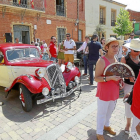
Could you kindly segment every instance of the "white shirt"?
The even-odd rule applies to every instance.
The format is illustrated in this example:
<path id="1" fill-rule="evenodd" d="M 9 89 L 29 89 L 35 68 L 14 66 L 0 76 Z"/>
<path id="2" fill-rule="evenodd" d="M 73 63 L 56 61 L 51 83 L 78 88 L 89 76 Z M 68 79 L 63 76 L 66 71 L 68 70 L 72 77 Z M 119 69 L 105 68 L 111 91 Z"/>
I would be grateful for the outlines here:
<path id="1" fill-rule="evenodd" d="M 47 44 L 45 43 L 42 45 L 45 47 L 47 47 Z"/>
<path id="2" fill-rule="evenodd" d="M 126 43 L 130 43 L 132 39 L 130 38 L 126 40 Z"/>
<path id="3" fill-rule="evenodd" d="M 129 39 L 127 39 L 126 43 L 131 43 L 131 39 L 132 40 L 130 37 Z M 127 54 L 132 51 L 128 48 L 127 52 L 125 53 Z"/>
<path id="4" fill-rule="evenodd" d="M 41 49 L 38 45 L 37 47 L 38 49 L 41 54 Z"/>
<path id="5" fill-rule="evenodd" d="M 76 46 L 75 42 L 73 41 L 75 40 L 70 39 L 69 41 L 67 40 L 64 41 L 65 50 L 66 49 L 73 49 L 75 45 Z M 67 50 L 69 51 L 65 51 L 65 54 L 74 54 L 74 50 Z"/>
<path id="6" fill-rule="evenodd" d="M 47 50 L 49 50 L 48 47 L 44 47 L 44 49 L 43 53 L 47 53 Z"/>
<path id="7" fill-rule="evenodd" d="M 83 50 L 84 53 L 87 54 L 89 53 L 87 52 L 85 52 L 85 50 L 87 46 L 87 42 L 84 42 L 81 47 L 76 51 L 79 52 Z"/>
<path id="8" fill-rule="evenodd" d="M 118 53 L 115 55 L 117 59 L 120 58 L 122 58 L 123 54 L 122 53 L 123 49 L 122 51 L 122 46 L 120 46 L 119 49 Z"/>

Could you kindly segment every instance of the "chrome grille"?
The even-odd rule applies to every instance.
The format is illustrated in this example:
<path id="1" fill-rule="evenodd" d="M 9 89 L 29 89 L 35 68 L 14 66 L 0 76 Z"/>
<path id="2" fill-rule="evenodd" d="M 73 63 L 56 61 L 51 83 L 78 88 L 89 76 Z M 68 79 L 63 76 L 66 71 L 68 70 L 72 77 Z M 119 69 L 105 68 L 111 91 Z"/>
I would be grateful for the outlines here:
<path id="1" fill-rule="evenodd" d="M 47 67 L 46 71 L 50 82 L 51 88 L 58 89 L 56 88 L 61 88 L 62 91 L 63 89 L 63 92 L 66 88 L 65 82 L 61 71 L 58 65 L 56 64 L 51 64 L 51 65 Z"/>

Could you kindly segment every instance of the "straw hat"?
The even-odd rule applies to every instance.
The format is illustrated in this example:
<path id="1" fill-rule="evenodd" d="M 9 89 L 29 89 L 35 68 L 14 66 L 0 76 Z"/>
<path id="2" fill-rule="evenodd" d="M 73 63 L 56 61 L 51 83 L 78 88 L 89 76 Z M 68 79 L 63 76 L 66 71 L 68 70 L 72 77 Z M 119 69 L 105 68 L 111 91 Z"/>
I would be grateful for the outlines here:
<path id="1" fill-rule="evenodd" d="M 133 39 L 132 38 L 131 43 L 127 43 L 127 47 L 130 49 L 137 51 L 140 51 L 140 39 L 138 37 L 137 39 Z"/>
<path id="2" fill-rule="evenodd" d="M 107 39 L 104 46 L 104 50 L 106 50 L 105 47 L 106 46 L 110 43 L 115 41 L 119 43 L 118 39 L 117 41 L 116 38 L 112 37 L 111 37 Z"/>

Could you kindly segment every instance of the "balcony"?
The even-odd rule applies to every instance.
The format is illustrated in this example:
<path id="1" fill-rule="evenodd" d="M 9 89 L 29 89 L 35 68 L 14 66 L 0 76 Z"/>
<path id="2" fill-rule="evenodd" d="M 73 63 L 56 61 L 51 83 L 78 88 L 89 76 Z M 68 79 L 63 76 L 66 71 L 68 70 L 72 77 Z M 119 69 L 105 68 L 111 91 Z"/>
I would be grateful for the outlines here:
<path id="1" fill-rule="evenodd" d="M 23 8 L 27 10 L 29 9 L 30 10 L 34 10 L 37 11 L 35 10 L 45 12 L 44 0 L 33 0 L 33 2 L 30 1 L 32 0 L 0 0 L 0 6 L 4 6 L 14 8 L 12 9 L 17 8 Z"/>
<path id="2" fill-rule="evenodd" d="M 115 26 L 115 24 L 116 20 L 111 20 L 111 26 Z"/>
<path id="3" fill-rule="evenodd" d="M 100 24 L 106 25 L 105 24 L 105 18 L 100 18 Z"/>
<path id="4" fill-rule="evenodd" d="M 61 16 L 65 16 L 66 14 L 65 15 L 66 11 L 65 13 L 65 7 L 60 5 L 56 5 L 56 15 Z"/>

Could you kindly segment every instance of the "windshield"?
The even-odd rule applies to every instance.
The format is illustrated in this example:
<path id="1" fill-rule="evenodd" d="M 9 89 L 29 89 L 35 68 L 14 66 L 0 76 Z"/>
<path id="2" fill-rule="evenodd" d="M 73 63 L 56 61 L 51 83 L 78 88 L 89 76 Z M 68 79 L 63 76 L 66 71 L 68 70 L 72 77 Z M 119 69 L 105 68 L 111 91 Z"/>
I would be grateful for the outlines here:
<path id="1" fill-rule="evenodd" d="M 15 49 L 7 50 L 6 54 L 7 56 L 7 60 L 10 61 L 18 59 L 24 59 L 22 60 L 27 59 L 38 57 L 40 57 L 38 50 L 35 48 L 22 48 L 20 49 Z"/>

